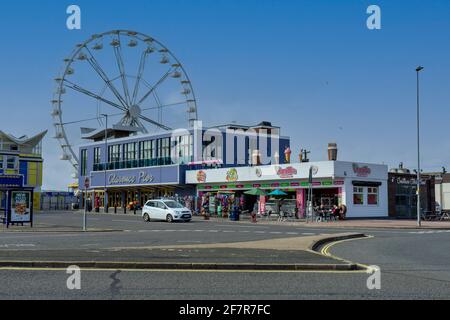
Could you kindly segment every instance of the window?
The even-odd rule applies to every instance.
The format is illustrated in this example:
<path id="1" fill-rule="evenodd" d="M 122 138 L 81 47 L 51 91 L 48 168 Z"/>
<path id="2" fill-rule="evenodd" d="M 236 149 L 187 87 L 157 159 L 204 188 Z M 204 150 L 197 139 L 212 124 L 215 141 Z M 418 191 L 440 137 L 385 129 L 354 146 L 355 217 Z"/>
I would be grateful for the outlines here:
<path id="1" fill-rule="evenodd" d="M 121 152 L 122 146 L 120 145 L 112 145 L 114 146 L 109 146 L 108 150 L 108 154 L 109 162 L 111 163 L 120 162 L 121 160 Z"/>
<path id="2" fill-rule="evenodd" d="M 170 138 L 162 138 L 164 139 L 159 139 L 159 150 L 158 158 L 163 159 L 167 159 L 171 157 L 170 148 Z"/>
<path id="3" fill-rule="evenodd" d="M 377 187 L 369 187 L 368 190 L 368 202 L 367 200 L 368 205 L 378 205 L 379 191 Z"/>
<path id="4" fill-rule="evenodd" d="M 167 208 L 165 204 L 161 202 L 157 202 L 156 205 L 157 208 L 166 210 Z"/>
<path id="5" fill-rule="evenodd" d="M 32 154 L 37 155 L 42 155 L 42 142 L 40 142 L 33 148 L 32 153 Z"/>
<path id="6" fill-rule="evenodd" d="M 181 164 L 185 164 L 191 162 L 193 157 L 193 139 L 191 135 L 187 135 L 185 136 L 180 136 L 175 138 L 175 147 L 176 157 L 178 158 L 178 162 Z"/>
<path id="7" fill-rule="evenodd" d="M 85 177 L 86 175 L 87 177 L 87 151 L 88 150 L 85 149 L 81 150 L 81 176 Z"/>
<path id="8" fill-rule="evenodd" d="M 7 160 L 6 169 L 15 170 L 17 169 L 17 157 L 9 156 L 8 155 Z"/>
<path id="9" fill-rule="evenodd" d="M 4 158 L 3 155 L 0 155 L 0 170 L 4 169 L 3 168 L 3 162 Z"/>
<path id="10" fill-rule="evenodd" d="M 168 208 L 173 209 L 183 209 L 184 207 L 179 203 L 175 201 L 165 201 L 164 203 Z"/>
<path id="11" fill-rule="evenodd" d="M 220 142 L 221 144 L 221 140 L 217 140 L 215 136 L 211 136 L 213 137 L 210 137 L 210 141 L 204 141 L 203 144 L 203 153 L 205 160 L 216 160 L 217 158 L 217 149 L 221 147 Z"/>
<path id="12" fill-rule="evenodd" d="M 140 151 L 141 149 L 140 156 L 140 160 L 150 160 L 155 158 L 155 152 L 156 150 L 155 145 L 155 141 L 153 140 L 149 141 L 144 141 L 140 142 Z"/>
<path id="13" fill-rule="evenodd" d="M 101 162 L 101 148 L 98 148 L 98 147 L 94 149 L 94 164 L 100 164 Z"/>
<path id="14" fill-rule="evenodd" d="M 130 143 L 124 145 L 124 159 L 125 161 L 129 161 L 136 160 L 137 156 L 137 147 L 136 143 Z"/>
<path id="15" fill-rule="evenodd" d="M 364 188 L 360 187 L 354 187 L 354 192 L 353 201 L 354 205 L 364 205 Z"/>
<path id="16" fill-rule="evenodd" d="M 151 207 L 156 207 L 156 206 L 155 202 L 150 201 L 146 203 L 146 206 Z"/>

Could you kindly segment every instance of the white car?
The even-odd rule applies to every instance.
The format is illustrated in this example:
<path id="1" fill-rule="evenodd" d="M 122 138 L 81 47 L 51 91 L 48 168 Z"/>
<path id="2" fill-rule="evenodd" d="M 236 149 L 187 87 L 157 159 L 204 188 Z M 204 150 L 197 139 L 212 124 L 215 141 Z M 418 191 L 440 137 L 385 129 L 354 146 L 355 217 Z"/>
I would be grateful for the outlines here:
<path id="1" fill-rule="evenodd" d="M 152 220 L 157 220 L 166 221 L 170 223 L 177 221 L 191 222 L 192 218 L 192 212 L 179 203 L 175 201 L 171 200 L 149 200 L 145 205 L 142 211 L 142 216 L 145 222 L 149 222 Z"/>

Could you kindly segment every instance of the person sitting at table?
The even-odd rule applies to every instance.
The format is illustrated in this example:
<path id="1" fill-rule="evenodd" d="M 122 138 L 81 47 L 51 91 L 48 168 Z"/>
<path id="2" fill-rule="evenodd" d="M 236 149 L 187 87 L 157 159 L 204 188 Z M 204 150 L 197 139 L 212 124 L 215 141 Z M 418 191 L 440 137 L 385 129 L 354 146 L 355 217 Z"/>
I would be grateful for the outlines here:
<path id="1" fill-rule="evenodd" d="M 336 205 L 334 205 L 331 211 L 332 216 L 337 220 L 339 220 L 341 215 L 341 209 Z"/>

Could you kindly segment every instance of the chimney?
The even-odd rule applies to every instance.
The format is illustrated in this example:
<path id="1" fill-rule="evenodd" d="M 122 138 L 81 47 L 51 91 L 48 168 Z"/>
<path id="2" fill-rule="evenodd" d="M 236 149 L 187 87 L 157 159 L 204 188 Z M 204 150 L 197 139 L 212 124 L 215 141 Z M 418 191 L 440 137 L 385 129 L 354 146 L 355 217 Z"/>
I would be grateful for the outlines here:
<path id="1" fill-rule="evenodd" d="M 338 155 L 338 148 L 336 143 L 329 143 L 328 146 L 328 160 L 331 161 L 337 161 Z"/>

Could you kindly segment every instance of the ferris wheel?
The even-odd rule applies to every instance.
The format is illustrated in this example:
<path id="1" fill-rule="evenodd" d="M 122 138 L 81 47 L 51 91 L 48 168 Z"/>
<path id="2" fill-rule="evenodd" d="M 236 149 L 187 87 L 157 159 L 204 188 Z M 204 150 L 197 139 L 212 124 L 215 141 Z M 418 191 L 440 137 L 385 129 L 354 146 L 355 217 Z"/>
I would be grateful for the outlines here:
<path id="1" fill-rule="evenodd" d="M 148 133 L 154 130 L 170 130 L 174 128 L 192 127 L 198 116 L 195 94 L 190 80 L 183 66 L 170 50 L 160 42 L 151 37 L 138 32 L 122 30 L 117 30 L 94 35 L 86 41 L 77 45 L 69 57 L 65 59 L 62 71 L 56 79 L 56 86 L 52 102 L 53 107 L 52 116 L 57 138 L 63 152 L 61 160 L 69 161 L 77 172 L 79 160 L 75 146 L 82 143 L 79 123 L 84 125 L 81 131 L 92 132 L 105 126 L 104 120 L 116 118 L 113 128 L 126 128 L 135 134 Z"/>

